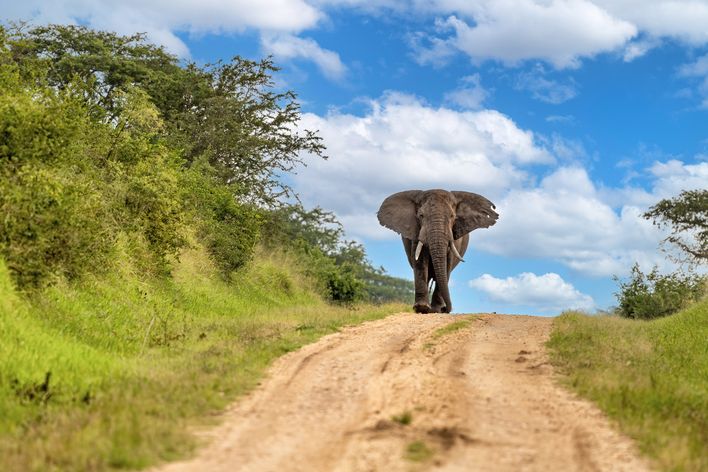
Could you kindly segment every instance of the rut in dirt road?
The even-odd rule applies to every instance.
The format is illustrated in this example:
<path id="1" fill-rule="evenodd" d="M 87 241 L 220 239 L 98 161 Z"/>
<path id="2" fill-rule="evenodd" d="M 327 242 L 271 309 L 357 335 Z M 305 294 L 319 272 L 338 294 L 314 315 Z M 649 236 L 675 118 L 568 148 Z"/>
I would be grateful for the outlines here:
<path id="1" fill-rule="evenodd" d="M 555 385 L 543 346 L 548 337 L 552 320 L 545 318 L 505 315 L 462 316 L 400 314 L 343 330 L 278 360 L 261 386 L 226 412 L 223 425 L 210 432 L 206 446 L 190 461 L 166 465 L 162 471 L 398 471 L 421 470 L 479 471 L 647 471 L 646 463 L 637 457 L 631 442 L 613 430 L 599 410 Z"/>

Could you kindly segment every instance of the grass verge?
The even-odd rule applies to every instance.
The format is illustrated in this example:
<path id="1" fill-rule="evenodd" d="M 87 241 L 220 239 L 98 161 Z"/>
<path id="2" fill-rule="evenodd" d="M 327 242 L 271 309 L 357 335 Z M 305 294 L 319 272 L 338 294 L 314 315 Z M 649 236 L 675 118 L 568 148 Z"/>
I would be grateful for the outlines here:
<path id="1" fill-rule="evenodd" d="M 574 312 L 565 313 L 556 319 L 553 332 L 548 345 L 553 363 L 560 368 L 565 377 L 564 381 L 580 394 L 592 400 L 620 425 L 621 429 L 636 439 L 643 453 L 654 459 L 662 470 L 702 471 L 708 469 L 708 300 L 704 300 L 672 316 L 650 321 L 639 321 L 606 316 L 589 316 Z"/>
<path id="2" fill-rule="evenodd" d="M 128 264 L 110 277 L 85 281 L 78 285 L 57 286 L 27 299 L 15 292 L 4 264 L 0 260 L 0 470 L 101 470 L 142 468 L 163 461 L 184 457 L 195 445 L 189 427 L 215 421 L 213 414 L 256 385 L 267 366 L 276 358 L 341 327 L 384 316 L 404 308 L 398 305 L 345 307 L 327 305 L 312 291 L 287 258 L 261 255 L 229 285 L 222 281 L 203 250 L 192 250 L 185 253 L 170 280 L 141 279 Z"/>

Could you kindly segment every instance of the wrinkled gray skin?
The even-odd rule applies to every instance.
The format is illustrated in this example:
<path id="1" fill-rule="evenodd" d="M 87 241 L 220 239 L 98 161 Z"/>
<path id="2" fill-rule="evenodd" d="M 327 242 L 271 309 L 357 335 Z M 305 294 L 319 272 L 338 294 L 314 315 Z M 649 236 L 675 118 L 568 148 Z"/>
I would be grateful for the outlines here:
<path id="1" fill-rule="evenodd" d="M 496 222 L 498 215 L 494 210 L 495 206 L 487 199 L 474 193 L 458 191 L 448 191 L 436 189 L 427 191 L 413 190 L 396 193 L 385 199 L 377 214 L 380 224 L 401 234 L 405 251 L 414 273 L 415 289 L 415 302 L 413 308 L 418 313 L 440 312 L 447 313 L 453 311 L 448 286 L 448 282 L 451 271 L 458 265 L 467 250 L 469 239 L 469 233 L 475 229 L 491 227 Z M 435 289 L 430 300 L 429 285 L 431 280 L 435 282 Z"/>

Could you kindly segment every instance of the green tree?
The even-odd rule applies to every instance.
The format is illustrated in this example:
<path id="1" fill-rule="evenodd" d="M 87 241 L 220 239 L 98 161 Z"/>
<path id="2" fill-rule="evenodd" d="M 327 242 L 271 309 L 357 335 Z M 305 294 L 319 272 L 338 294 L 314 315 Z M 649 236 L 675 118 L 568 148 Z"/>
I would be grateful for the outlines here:
<path id="1" fill-rule="evenodd" d="M 679 248 L 689 262 L 699 264 L 708 262 L 708 189 L 683 191 L 674 198 L 661 200 L 644 214 L 645 218 L 653 220 L 654 224 L 660 227 L 669 228 L 672 233 L 663 241 L 673 244 Z"/>
<path id="2" fill-rule="evenodd" d="M 78 82 L 92 111 L 105 122 L 114 122 L 125 106 L 124 93 L 127 89 L 138 87 L 146 93 L 159 112 L 164 123 L 163 136 L 173 148 L 182 149 L 182 156 L 188 165 L 205 157 L 240 199 L 272 206 L 277 204 L 279 196 L 292 195 L 292 190 L 279 179 L 280 173 L 292 171 L 304 155 L 324 156 L 324 145 L 315 131 L 299 129 L 300 109 L 294 91 L 277 91 L 271 76 L 278 71 L 271 58 L 254 61 L 235 56 L 230 62 L 220 62 L 201 67 L 193 63 L 181 65 L 178 58 L 147 42 L 144 34 L 124 36 L 109 32 L 97 31 L 81 26 L 54 25 L 35 27 L 20 25 L 11 28 L 6 48 L 28 78 L 34 78 L 39 64 L 49 85 L 61 89 Z"/>

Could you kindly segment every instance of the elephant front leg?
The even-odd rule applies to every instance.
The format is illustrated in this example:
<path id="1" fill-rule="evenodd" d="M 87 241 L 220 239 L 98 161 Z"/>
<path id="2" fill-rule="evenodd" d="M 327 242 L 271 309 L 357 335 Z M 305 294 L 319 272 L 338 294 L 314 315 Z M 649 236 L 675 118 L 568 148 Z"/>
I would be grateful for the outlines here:
<path id="1" fill-rule="evenodd" d="M 420 260 L 415 264 L 414 268 L 415 302 L 413 308 L 416 313 L 427 313 L 431 312 L 431 307 L 429 302 L 428 279 L 428 271 L 427 256 L 425 259 L 421 256 Z"/>
<path id="2" fill-rule="evenodd" d="M 436 285 L 432 295 L 432 302 L 431 311 L 435 313 L 448 313 L 449 311 L 446 306 L 443 298 L 437 284 Z"/>

